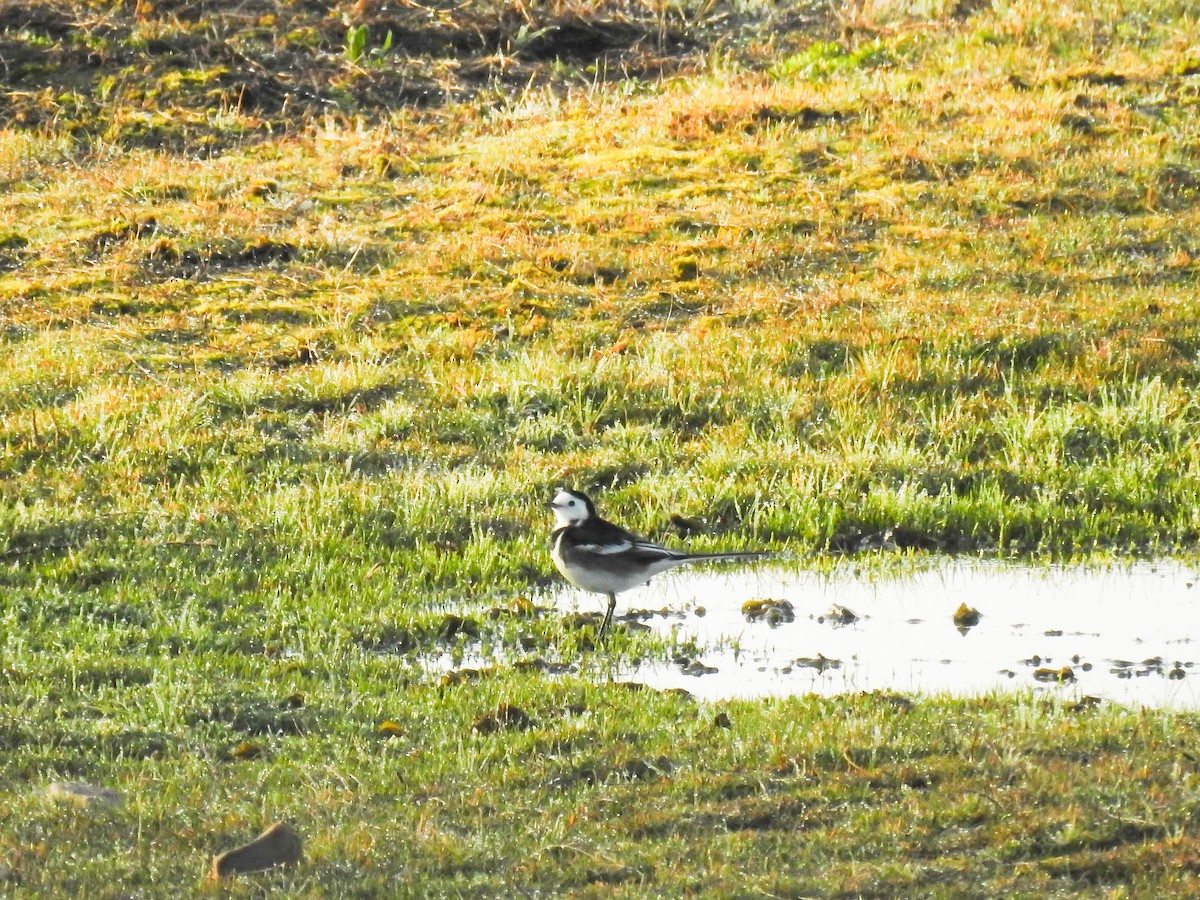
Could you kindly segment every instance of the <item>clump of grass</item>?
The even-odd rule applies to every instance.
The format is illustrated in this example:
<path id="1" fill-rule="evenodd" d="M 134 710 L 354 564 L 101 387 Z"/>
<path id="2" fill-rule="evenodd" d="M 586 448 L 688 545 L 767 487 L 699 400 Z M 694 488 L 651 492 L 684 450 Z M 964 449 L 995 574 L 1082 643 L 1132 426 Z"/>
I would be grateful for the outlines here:
<path id="1" fill-rule="evenodd" d="M 773 77 L 782 80 L 792 79 L 821 80 L 847 69 L 868 69 L 892 63 L 894 59 L 890 50 L 879 41 L 868 42 L 850 49 L 839 43 L 824 41 L 815 41 L 804 50 L 776 63 L 771 70 Z"/>

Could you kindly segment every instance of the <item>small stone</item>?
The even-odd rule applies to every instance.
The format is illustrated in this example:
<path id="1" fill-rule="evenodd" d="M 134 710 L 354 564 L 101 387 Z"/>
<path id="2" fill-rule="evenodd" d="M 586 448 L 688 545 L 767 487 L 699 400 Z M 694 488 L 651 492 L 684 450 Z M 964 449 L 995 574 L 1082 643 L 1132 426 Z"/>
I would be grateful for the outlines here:
<path id="1" fill-rule="evenodd" d="M 791 603 L 784 599 L 757 599 L 744 602 L 741 611 L 747 622 L 764 621 L 773 628 L 781 624 L 793 622 L 795 618 L 794 610 Z"/>
<path id="2" fill-rule="evenodd" d="M 124 794 L 113 789 L 82 782 L 53 782 L 46 789 L 47 796 L 58 801 L 75 803 L 80 806 L 98 806 L 115 807 L 124 802 Z"/>
<path id="3" fill-rule="evenodd" d="M 858 615 L 848 608 L 838 604 L 834 604 L 830 608 L 824 615 L 818 617 L 817 621 L 822 624 L 827 622 L 834 625 L 849 625 L 858 621 Z"/>
<path id="4" fill-rule="evenodd" d="M 1044 667 L 1037 669 L 1033 672 L 1033 678 L 1040 682 L 1072 683 L 1077 680 L 1073 670 L 1070 666 L 1064 666 L 1057 669 Z"/>
<path id="5" fill-rule="evenodd" d="M 282 865 L 297 865 L 302 859 L 303 841 L 299 834 L 289 825 L 283 822 L 272 825 L 251 842 L 214 857 L 209 875 L 214 879 L 229 877 L 237 874 L 262 871 Z"/>
<path id="6" fill-rule="evenodd" d="M 697 678 L 706 675 L 716 674 L 719 670 L 718 668 L 709 666 L 698 660 L 691 660 L 685 665 L 681 667 L 681 673 L 685 675 Z"/>
<path id="7" fill-rule="evenodd" d="M 953 614 L 953 619 L 954 623 L 960 630 L 970 628 L 978 625 L 982 617 L 981 613 L 976 609 L 972 607 L 968 607 L 964 601 Z"/>
<path id="8" fill-rule="evenodd" d="M 793 661 L 793 665 L 804 668 L 810 668 L 822 673 L 830 669 L 839 669 L 842 665 L 842 661 L 837 659 L 825 657 L 823 653 L 818 653 L 817 657 L 801 657 L 797 658 Z"/>

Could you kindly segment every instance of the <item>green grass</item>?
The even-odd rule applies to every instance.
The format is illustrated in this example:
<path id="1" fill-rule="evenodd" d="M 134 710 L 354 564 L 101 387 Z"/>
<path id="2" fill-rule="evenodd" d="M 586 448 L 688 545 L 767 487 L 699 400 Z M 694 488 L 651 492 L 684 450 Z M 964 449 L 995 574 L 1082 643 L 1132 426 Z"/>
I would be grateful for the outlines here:
<path id="1" fill-rule="evenodd" d="M 553 894 L 1183 896 L 1197 889 L 1196 714 L 1072 710 L 1031 700 L 848 697 L 708 705 L 609 683 L 613 671 L 675 648 L 632 632 L 593 652 L 587 629 L 518 601 L 553 583 L 542 503 L 562 483 L 597 492 L 606 513 L 658 538 L 674 513 L 706 521 L 698 549 L 774 547 L 821 565 L 889 528 L 903 550 L 1084 558 L 1126 554 L 1195 554 L 1200 533 L 1200 83 L 1196 12 L 1183 2 L 1068 4 L 816 7 L 480 4 L 428 11 L 317 13 L 278 1 L 176 15 L 131 7 L 0 6 L 6 104 L 0 136 L 0 814 L 0 887 L 21 896 L 220 893 L 203 879 L 209 857 L 286 817 L 308 840 L 302 868 L 239 881 L 236 896 L 276 887 L 307 896 Z M 103 783 L 128 795 L 117 810 L 63 809 L 42 788 L 62 778 Z M 529 714 L 528 729 L 473 727 L 507 702 Z M 496 659 L 480 676 L 442 683 L 442 668 L 468 666 Z"/>

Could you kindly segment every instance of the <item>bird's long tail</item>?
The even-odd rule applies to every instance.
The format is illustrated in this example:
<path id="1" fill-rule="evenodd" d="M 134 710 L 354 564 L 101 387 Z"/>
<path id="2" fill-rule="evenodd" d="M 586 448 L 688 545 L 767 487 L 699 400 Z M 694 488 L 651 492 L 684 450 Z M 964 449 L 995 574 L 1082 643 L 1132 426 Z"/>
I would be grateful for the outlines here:
<path id="1" fill-rule="evenodd" d="M 680 558 L 684 561 L 709 561 L 732 560 L 750 560 L 770 557 L 775 554 L 765 551 L 709 553 L 699 554 L 685 554 Z"/>

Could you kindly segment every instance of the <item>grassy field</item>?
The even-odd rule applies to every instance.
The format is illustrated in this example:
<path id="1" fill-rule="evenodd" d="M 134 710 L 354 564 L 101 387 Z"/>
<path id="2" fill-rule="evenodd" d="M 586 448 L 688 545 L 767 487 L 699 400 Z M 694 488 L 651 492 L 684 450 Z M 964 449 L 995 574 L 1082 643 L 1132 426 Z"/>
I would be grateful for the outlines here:
<path id="1" fill-rule="evenodd" d="M 589 626 L 537 607 L 552 576 L 543 503 L 563 483 L 594 492 L 614 519 L 668 541 L 672 514 L 704 521 L 697 549 L 772 547 L 823 566 L 889 530 L 903 552 L 1008 554 L 1083 561 L 1116 555 L 1197 554 L 1200 514 L 1200 23 L 1190 2 L 747 4 L 315 4 L 298 2 L 57 4 L 0 2 L 0 848 L 0 893 L 18 896 L 548 896 L 1183 896 L 1200 892 L 1200 714 L 1067 707 L 1023 697 L 962 700 L 874 695 L 709 705 L 621 683 L 613 671 L 679 648 L 623 628 L 596 651 Z M 219 884 L 206 880 L 209 859 L 282 819 L 307 840 L 301 866 Z M 118 789 L 125 802 L 79 808 L 47 797 L 46 785 L 67 779 Z"/>

